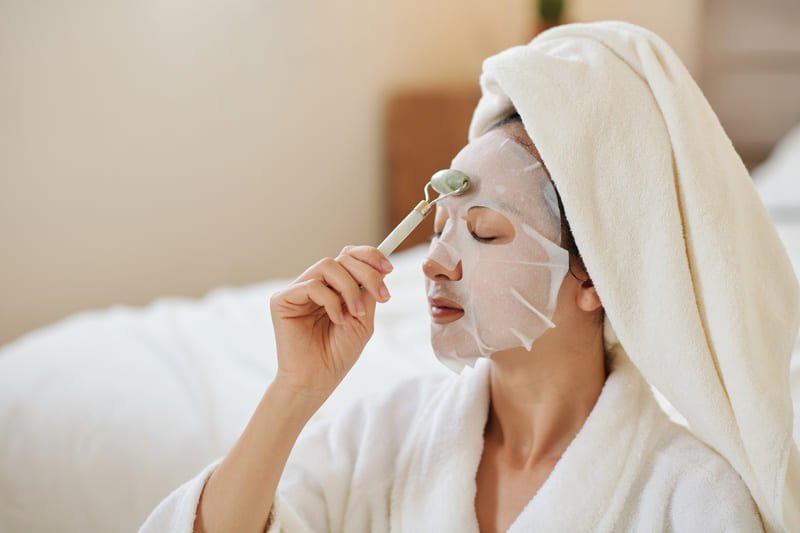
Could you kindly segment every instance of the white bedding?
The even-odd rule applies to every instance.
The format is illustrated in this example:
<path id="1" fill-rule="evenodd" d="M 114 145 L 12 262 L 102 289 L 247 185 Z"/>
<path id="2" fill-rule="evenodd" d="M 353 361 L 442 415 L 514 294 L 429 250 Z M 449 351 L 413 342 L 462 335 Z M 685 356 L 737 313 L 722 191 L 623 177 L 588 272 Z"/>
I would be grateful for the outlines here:
<path id="1" fill-rule="evenodd" d="M 796 124 L 775 147 L 767 160 L 751 173 L 762 200 L 769 210 L 788 252 L 796 273 L 800 276 L 800 124 Z M 791 364 L 791 385 L 795 410 L 794 431 L 793 435 L 796 442 L 800 443 L 800 379 L 800 336 L 795 343 L 794 354 Z"/>
<path id="2" fill-rule="evenodd" d="M 275 280 L 250 287 L 217 289 L 200 300 L 163 298 L 142 309 L 119 307 L 79 314 L 30 334 L 0 349 L 0 512 L 0 531 L 134 531 L 161 499 L 213 459 L 225 453 L 242 430 L 275 368 L 274 345 L 268 303 L 270 294 L 289 280 Z M 448 371 L 436 361 L 429 344 L 429 323 L 421 267 L 425 246 L 394 255 L 395 270 L 385 279 L 393 298 L 377 310 L 375 333 L 358 364 L 317 416 L 324 416 L 359 394 L 376 391 L 405 377 L 419 373 Z"/>
<path id="3" fill-rule="evenodd" d="M 217 289 L 200 300 L 162 298 L 143 308 L 113 307 L 106 310 L 81 313 L 31 333 L 0 350 L 0 531 L 134 531 L 162 498 L 228 449 L 242 429 L 275 368 L 274 346 L 268 305 L 269 295 L 289 280 L 274 280 L 250 287 Z M 395 271 L 386 279 L 393 299 L 377 309 L 375 333 L 358 364 L 317 416 L 329 416 L 355 397 L 384 388 L 405 377 L 419 373 L 448 372 L 436 361 L 429 344 L 429 324 L 421 268 L 425 245 L 394 255 Z M 800 274 L 800 197 L 787 203 L 787 195 L 775 194 L 773 184 L 764 199 L 780 198 L 778 227 L 796 269 Z M 753 173 L 757 184 L 781 182 L 796 187 L 799 166 L 774 161 Z M 791 377 L 795 406 L 795 439 L 800 441 L 800 345 L 796 345 Z M 781 158 L 800 156 L 800 146 L 782 151 Z"/>

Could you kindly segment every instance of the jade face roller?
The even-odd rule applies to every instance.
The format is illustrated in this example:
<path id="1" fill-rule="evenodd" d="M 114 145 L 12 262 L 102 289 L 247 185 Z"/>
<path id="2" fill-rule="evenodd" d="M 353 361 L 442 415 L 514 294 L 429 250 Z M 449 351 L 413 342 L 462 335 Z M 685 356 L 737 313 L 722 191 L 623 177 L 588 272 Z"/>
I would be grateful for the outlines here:
<path id="1" fill-rule="evenodd" d="M 465 192 L 470 186 L 470 180 L 468 176 L 461 172 L 452 169 L 438 170 L 424 188 L 425 199 L 420 202 L 392 231 L 377 248 L 386 256 L 389 256 L 428 215 L 437 201 L 452 195 L 459 195 Z M 431 201 L 429 197 L 429 186 L 439 193 L 438 197 Z"/>

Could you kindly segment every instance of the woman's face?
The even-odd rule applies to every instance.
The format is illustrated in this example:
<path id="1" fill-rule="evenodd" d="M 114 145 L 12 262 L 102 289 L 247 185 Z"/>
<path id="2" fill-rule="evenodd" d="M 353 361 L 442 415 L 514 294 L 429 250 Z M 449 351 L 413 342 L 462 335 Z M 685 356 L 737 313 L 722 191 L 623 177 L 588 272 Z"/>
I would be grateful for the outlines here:
<path id="1" fill-rule="evenodd" d="M 452 160 L 451 167 L 468 175 L 472 184 L 465 194 L 449 197 L 437 203 L 433 238 L 427 258 L 423 266 L 432 318 L 431 331 L 432 345 L 438 357 L 449 366 L 457 368 L 497 352 L 522 346 L 529 351 L 532 343 L 548 329 L 554 326 L 551 320 L 560 286 L 568 269 L 569 253 L 560 246 L 561 218 L 554 188 L 540 162 L 502 129 L 494 129 L 469 144 Z"/>

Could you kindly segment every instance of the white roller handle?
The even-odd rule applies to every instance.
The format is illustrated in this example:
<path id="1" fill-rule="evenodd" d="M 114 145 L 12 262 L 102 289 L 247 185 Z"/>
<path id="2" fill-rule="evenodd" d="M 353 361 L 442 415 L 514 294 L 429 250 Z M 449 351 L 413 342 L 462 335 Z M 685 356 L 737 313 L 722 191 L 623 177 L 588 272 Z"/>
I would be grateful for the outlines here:
<path id="1" fill-rule="evenodd" d="M 383 241 L 378 248 L 387 258 L 427 216 L 431 209 L 430 203 L 423 200 L 401 221 Z"/>

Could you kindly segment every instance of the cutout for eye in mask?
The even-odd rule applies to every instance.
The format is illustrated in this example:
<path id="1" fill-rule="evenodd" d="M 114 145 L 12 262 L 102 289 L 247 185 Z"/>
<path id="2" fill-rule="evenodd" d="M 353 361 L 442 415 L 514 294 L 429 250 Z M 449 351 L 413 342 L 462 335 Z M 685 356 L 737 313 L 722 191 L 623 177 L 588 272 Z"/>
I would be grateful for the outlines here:
<path id="1" fill-rule="evenodd" d="M 555 190 L 541 164 L 524 147 L 509 139 L 500 129 L 488 133 L 466 146 L 453 160 L 452 167 L 470 176 L 472 183 L 469 193 L 442 201 L 437 208 L 447 218 L 440 236 L 432 240 L 428 257 L 450 272 L 460 272 L 460 278 L 425 280 L 429 298 L 445 298 L 457 302 L 464 310 L 464 315 L 452 323 L 431 325 L 431 339 L 436 356 L 455 371 L 481 357 L 489 357 L 495 352 L 521 347 L 530 350 L 533 342 L 554 325 L 552 319 L 560 286 L 569 268 L 569 253 L 561 247 L 561 217 Z M 500 212 L 514 227 L 513 241 L 504 243 L 478 242 L 467 225 L 468 211 L 477 205 Z"/>

